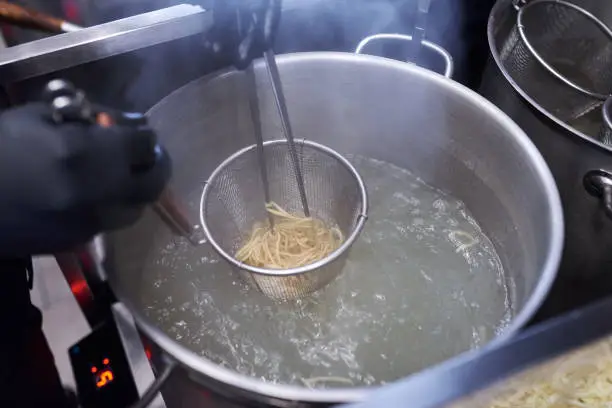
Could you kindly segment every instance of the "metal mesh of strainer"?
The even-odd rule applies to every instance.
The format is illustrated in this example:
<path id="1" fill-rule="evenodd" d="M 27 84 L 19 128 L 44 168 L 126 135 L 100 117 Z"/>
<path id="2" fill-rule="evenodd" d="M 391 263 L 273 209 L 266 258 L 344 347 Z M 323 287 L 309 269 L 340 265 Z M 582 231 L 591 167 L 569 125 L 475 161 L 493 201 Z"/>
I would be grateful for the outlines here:
<path id="1" fill-rule="evenodd" d="M 367 215 L 367 193 L 363 182 L 356 170 L 346 159 L 332 149 L 316 143 L 304 140 L 295 142 L 299 164 L 303 173 L 303 178 L 311 215 L 331 225 L 337 225 L 344 234 L 345 240 L 342 246 L 327 257 L 313 264 L 298 268 L 283 270 L 257 268 L 242 263 L 235 259 L 234 255 L 249 235 L 254 224 L 266 220 L 265 202 L 257 153 L 255 145 L 245 148 L 227 159 L 213 172 L 202 193 L 200 211 L 201 222 L 206 236 L 214 247 L 242 276 L 245 280 L 269 297 L 279 300 L 296 299 L 320 289 L 341 273 L 350 248 L 362 229 Z M 302 205 L 286 140 L 277 140 L 264 143 L 271 200 L 291 213 L 302 214 Z"/>
<path id="2" fill-rule="evenodd" d="M 517 23 L 500 53 L 504 66 L 517 85 L 541 106 L 559 119 L 566 122 L 577 118 L 602 105 L 612 91 L 612 31 L 591 13 L 571 3 L 560 0 L 534 0 L 523 6 L 518 12 Z"/>
<path id="3" fill-rule="evenodd" d="M 602 124 L 598 135 L 598 139 L 603 143 L 607 145 L 612 145 L 612 97 L 607 99 L 602 108 Z"/>

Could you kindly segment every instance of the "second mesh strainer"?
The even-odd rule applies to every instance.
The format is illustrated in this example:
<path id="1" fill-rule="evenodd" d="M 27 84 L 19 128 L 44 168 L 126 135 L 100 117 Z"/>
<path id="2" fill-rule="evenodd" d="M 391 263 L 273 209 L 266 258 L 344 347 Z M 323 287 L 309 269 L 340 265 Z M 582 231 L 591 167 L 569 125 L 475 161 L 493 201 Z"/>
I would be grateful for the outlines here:
<path id="1" fill-rule="evenodd" d="M 612 91 L 612 31 L 594 15 L 581 7 L 563 0 L 535 0 L 521 6 L 522 2 L 516 2 L 518 10 L 517 23 L 500 53 L 504 66 L 517 85 L 542 107 L 559 119 L 566 122 L 576 119 L 595 108 L 600 107 Z"/>
<path id="2" fill-rule="evenodd" d="M 239 151 L 224 161 L 212 174 L 205 186 L 201 197 L 200 210 L 201 221 L 205 234 L 218 253 L 236 269 L 246 281 L 269 297 L 278 300 L 287 300 L 301 297 L 320 289 L 340 274 L 352 245 L 358 237 L 366 221 L 368 206 L 365 185 L 355 168 L 341 155 L 328 147 L 310 141 L 296 140 L 295 144 L 311 215 L 329 224 L 337 225 L 346 239 L 341 247 L 323 259 L 315 263 L 294 269 L 278 270 L 253 267 L 237 260 L 234 256 L 250 232 L 254 223 L 266 220 L 265 202 L 256 146 L 252 145 Z M 272 200 L 291 213 L 302 213 L 302 204 L 286 139 L 264 142 L 271 201 Z"/>

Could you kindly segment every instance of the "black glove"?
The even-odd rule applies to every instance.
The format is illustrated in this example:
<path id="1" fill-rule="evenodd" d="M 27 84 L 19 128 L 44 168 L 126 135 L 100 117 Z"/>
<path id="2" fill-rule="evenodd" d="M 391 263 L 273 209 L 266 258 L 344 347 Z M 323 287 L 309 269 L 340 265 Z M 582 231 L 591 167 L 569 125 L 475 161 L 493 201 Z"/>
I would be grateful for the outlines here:
<path id="1" fill-rule="evenodd" d="M 234 65 L 239 69 L 244 69 L 249 66 L 253 59 L 260 58 L 264 52 L 272 48 L 280 19 L 282 0 L 214 0 L 213 15 L 214 23 L 213 28 L 208 35 L 212 40 L 214 51 L 229 54 Z"/>
<path id="2" fill-rule="evenodd" d="M 0 257 L 58 252 L 87 241 L 99 232 L 129 225 L 138 218 L 146 204 L 157 199 L 170 176 L 170 162 L 166 153 L 157 146 L 154 163 L 146 168 L 135 169 L 132 164 L 134 152 L 138 153 L 140 149 L 155 145 L 155 134 L 146 127 L 134 128 L 114 126 L 108 128 L 82 123 L 67 123 L 58 125 L 52 121 L 50 109 L 46 104 L 32 104 L 7 111 L 0 116 Z"/>

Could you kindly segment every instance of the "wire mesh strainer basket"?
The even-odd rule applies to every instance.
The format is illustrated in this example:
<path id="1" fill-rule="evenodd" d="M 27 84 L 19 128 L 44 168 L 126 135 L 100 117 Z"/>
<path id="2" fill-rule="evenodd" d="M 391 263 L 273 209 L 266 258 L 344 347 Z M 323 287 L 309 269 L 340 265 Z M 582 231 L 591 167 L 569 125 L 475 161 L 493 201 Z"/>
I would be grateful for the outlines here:
<path id="1" fill-rule="evenodd" d="M 345 240 L 339 248 L 323 259 L 312 264 L 297 268 L 282 270 L 267 269 L 250 266 L 238 261 L 234 256 L 250 233 L 255 223 L 265 221 L 267 216 L 257 153 L 255 145 L 242 149 L 227 159 L 214 171 L 203 189 L 200 206 L 201 223 L 208 240 L 221 256 L 233 266 L 247 282 L 274 300 L 289 300 L 305 296 L 323 287 L 341 273 L 350 249 L 363 227 L 367 216 L 367 193 L 363 181 L 353 166 L 342 155 L 327 147 L 311 141 L 300 140 L 295 143 L 311 215 L 342 230 Z M 291 213 L 302 214 L 302 204 L 286 139 L 264 142 L 270 199 Z"/>
<path id="2" fill-rule="evenodd" d="M 612 145 L 612 97 L 606 100 L 602 108 L 602 124 L 598 136 L 598 140 L 604 144 L 608 145 Z"/>
<path id="3" fill-rule="evenodd" d="M 500 52 L 503 65 L 517 85 L 541 106 L 559 119 L 566 122 L 576 119 L 602 105 L 612 91 L 612 31 L 594 15 L 578 6 L 569 2 L 560 0 L 534 0 L 522 6 L 518 5 L 517 23 Z"/>

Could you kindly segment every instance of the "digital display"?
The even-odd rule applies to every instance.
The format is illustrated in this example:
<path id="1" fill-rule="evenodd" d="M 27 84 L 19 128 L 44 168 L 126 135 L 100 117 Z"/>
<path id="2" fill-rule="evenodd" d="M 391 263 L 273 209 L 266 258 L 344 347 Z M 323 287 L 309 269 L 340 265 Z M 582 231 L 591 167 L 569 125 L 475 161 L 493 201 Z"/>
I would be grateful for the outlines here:
<path id="1" fill-rule="evenodd" d="M 116 327 L 112 320 L 98 327 L 89 335 L 70 348 L 69 353 L 77 385 L 77 393 L 82 408 L 105 408 L 109 407 L 118 408 L 129 407 L 138 399 L 138 395 L 132 373 Z"/>
<path id="2" fill-rule="evenodd" d="M 100 369 L 96 366 L 92 366 L 91 373 L 94 374 L 94 381 L 98 389 L 102 388 L 106 386 L 114 381 L 114 373 L 110 364 L 110 359 L 105 357 L 102 361 L 102 366 Z"/>
<path id="3" fill-rule="evenodd" d="M 101 388 L 113 381 L 114 377 L 114 376 L 111 370 L 104 370 L 97 376 L 96 381 L 96 387 Z"/>

